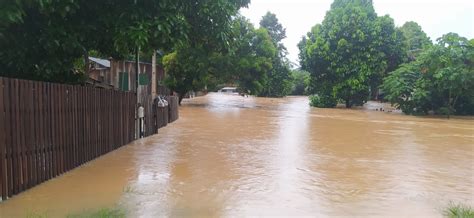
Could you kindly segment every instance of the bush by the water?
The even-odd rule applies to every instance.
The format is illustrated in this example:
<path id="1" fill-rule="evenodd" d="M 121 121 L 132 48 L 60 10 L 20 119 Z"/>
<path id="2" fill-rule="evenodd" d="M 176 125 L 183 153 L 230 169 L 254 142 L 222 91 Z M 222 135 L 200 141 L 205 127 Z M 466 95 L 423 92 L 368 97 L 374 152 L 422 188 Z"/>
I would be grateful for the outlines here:
<path id="1" fill-rule="evenodd" d="M 448 208 L 444 210 L 444 216 L 450 218 L 474 218 L 474 211 L 471 207 L 459 204 L 455 204 L 451 203 Z"/>
<path id="2" fill-rule="evenodd" d="M 332 108 L 336 106 L 337 105 L 337 101 L 334 97 L 330 96 L 326 96 L 322 95 L 321 96 L 317 95 L 311 95 L 310 97 L 309 95 L 310 105 L 311 106 L 321 108 Z"/>

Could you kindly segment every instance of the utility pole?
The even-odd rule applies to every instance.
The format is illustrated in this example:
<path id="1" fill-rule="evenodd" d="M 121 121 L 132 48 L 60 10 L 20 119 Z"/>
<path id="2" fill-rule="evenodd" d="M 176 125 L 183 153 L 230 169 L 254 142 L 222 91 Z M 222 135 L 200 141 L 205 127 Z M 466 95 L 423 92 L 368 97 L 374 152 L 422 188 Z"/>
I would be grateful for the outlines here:
<path id="1" fill-rule="evenodd" d="M 136 125 L 136 138 L 137 140 L 140 136 L 140 125 L 138 115 L 138 110 L 140 101 L 139 98 L 140 97 L 139 92 L 139 46 L 137 46 L 136 49 L 135 64 L 136 78 L 135 82 L 136 98 Z"/>
<path id="2" fill-rule="evenodd" d="M 135 64 L 136 78 L 135 83 L 136 81 L 136 91 L 137 101 L 137 105 L 139 102 L 139 98 L 138 100 L 139 94 L 138 95 L 139 89 L 139 87 L 138 89 L 139 85 L 139 48 L 137 45 L 136 49 Z"/>

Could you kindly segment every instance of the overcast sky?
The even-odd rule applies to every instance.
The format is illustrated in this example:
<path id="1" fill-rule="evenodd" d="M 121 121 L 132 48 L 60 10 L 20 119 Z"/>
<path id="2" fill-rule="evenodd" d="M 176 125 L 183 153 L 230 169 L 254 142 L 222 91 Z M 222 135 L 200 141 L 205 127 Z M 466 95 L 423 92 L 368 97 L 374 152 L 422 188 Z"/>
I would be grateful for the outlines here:
<path id="1" fill-rule="evenodd" d="M 444 34 L 450 32 L 454 32 L 469 39 L 474 38 L 474 0 L 373 0 L 375 9 L 379 16 L 388 14 L 394 19 L 397 26 L 401 26 L 407 21 L 416 21 L 433 41 L 440 37 Z M 241 14 L 248 18 L 257 27 L 262 16 L 268 11 L 275 13 L 280 22 L 286 29 L 287 38 L 283 41 L 289 52 L 288 58 L 293 62 L 298 63 L 298 52 L 297 44 L 304 35 L 316 24 L 321 23 L 333 0 L 251 0 L 250 7 L 241 9 Z"/>

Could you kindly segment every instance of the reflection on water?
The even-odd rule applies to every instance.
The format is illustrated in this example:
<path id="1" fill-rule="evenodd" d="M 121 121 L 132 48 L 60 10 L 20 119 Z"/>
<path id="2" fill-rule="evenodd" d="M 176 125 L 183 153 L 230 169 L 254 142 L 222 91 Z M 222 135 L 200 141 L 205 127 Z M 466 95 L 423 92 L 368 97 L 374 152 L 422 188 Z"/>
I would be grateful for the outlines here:
<path id="1" fill-rule="evenodd" d="M 39 186 L 0 204 L 0 216 L 5 217 L 26 215 L 26 211 L 47 211 L 51 217 L 60 216 L 85 210 L 117 206 L 125 209 L 130 217 L 183 216 L 229 217 L 242 216 L 289 216 L 302 215 L 337 216 L 418 216 L 437 217 L 449 201 L 461 202 L 474 206 L 474 120 L 422 118 L 378 112 L 371 110 L 321 109 L 309 108 L 306 97 L 294 97 L 275 99 L 257 98 L 215 94 L 184 101 L 179 121 L 161 130 L 159 134 L 136 142 L 72 172 Z"/>

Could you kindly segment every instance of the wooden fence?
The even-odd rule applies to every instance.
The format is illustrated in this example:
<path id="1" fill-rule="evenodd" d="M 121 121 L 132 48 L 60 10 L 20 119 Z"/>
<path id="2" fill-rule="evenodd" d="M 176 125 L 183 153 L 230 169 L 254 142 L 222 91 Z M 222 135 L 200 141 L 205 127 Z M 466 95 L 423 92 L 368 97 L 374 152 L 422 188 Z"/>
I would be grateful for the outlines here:
<path id="1" fill-rule="evenodd" d="M 179 105 L 179 101 L 177 96 L 170 96 L 168 100 L 169 104 L 169 123 L 171 123 L 175 121 L 179 118 L 179 111 L 178 109 Z"/>
<path id="2" fill-rule="evenodd" d="M 135 121 L 136 97 L 134 93 L 77 86 L 3 78 L 0 78 L 0 198 L 4 200 L 27 189 L 83 164 L 99 156 L 129 143 L 135 139 Z M 156 123 L 161 119 L 158 113 L 154 118 L 149 116 L 145 122 Z M 176 118 L 177 112 L 173 111 L 172 121 Z M 157 126 L 156 131 L 150 131 L 148 136 L 157 132 Z M 170 120 L 167 113 L 166 119 Z"/>
<path id="3" fill-rule="evenodd" d="M 167 107 L 161 107 L 163 108 L 158 107 L 158 103 L 157 98 L 153 100 L 150 98 L 143 100 L 143 105 L 145 114 L 145 121 L 144 128 L 145 132 L 144 136 L 146 137 L 158 133 L 158 129 L 163 127 L 170 123 L 175 122 L 178 118 L 178 96 L 166 96 L 165 98 L 169 104 Z"/>

